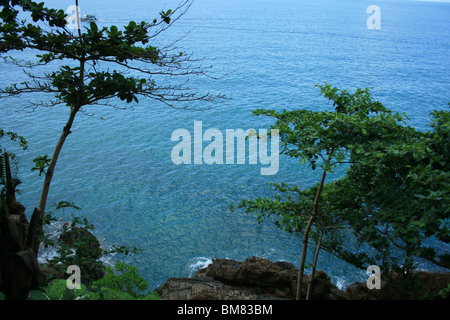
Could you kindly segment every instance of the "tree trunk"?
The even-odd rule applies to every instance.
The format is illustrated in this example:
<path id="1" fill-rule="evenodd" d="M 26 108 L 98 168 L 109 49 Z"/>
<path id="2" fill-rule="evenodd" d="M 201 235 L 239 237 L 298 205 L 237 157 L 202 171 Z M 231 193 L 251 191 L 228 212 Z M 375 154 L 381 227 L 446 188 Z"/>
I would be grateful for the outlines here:
<path id="1" fill-rule="evenodd" d="M 37 224 L 37 234 L 38 236 L 43 233 L 43 222 L 47 200 L 51 183 L 56 165 L 58 159 L 62 148 L 66 139 L 71 132 L 71 130 L 75 117 L 83 104 L 79 97 L 70 107 L 70 116 L 62 132 L 58 141 L 46 172 L 45 177 L 38 208 L 39 216 L 39 220 Z M 85 53 L 83 52 L 79 60 L 80 66 L 79 82 L 80 86 L 78 90 L 83 93 L 84 88 L 85 58 Z M 77 23 L 79 40 L 82 45 L 83 42 L 80 25 L 80 20 L 78 6 L 78 0 L 74 1 L 76 5 Z M 37 248 L 34 254 L 38 255 L 39 240 L 37 243 Z"/>
<path id="2" fill-rule="evenodd" d="M 298 275 L 297 286 L 296 299 L 301 301 L 301 294 L 303 277 L 308 243 L 309 233 L 317 213 L 318 204 L 326 176 L 329 164 L 334 152 L 334 148 L 332 148 L 328 157 L 325 163 L 324 168 L 319 186 L 316 194 L 312 213 L 304 232 L 303 239 L 302 253 L 301 257 L 299 270 Z"/>
<path id="3" fill-rule="evenodd" d="M 316 267 L 320 250 L 321 246 L 321 242 L 323 237 L 323 231 L 322 231 L 318 242 L 316 246 L 316 248 L 314 258 L 311 275 L 310 282 L 309 282 L 307 291 L 306 300 L 310 300 L 313 288 L 315 276 Z"/>
<path id="4" fill-rule="evenodd" d="M 59 157 L 61 150 L 66 139 L 71 132 L 71 128 L 77 111 L 75 108 L 72 108 L 70 115 L 65 127 L 64 127 L 53 153 L 52 157 L 46 172 L 45 177 L 38 208 L 41 212 L 43 217 L 46 206 L 48 196 L 50 187 L 57 161 Z"/>
<path id="5" fill-rule="evenodd" d="M 15 189 L 13 185 L 12 179 L 11 172 L 9 157 L 9 153 L 5 151 L 4 156 L 5 171 L 6 175 L 5 177 L 6 179 L 6 199 L 7 203 L 9 206 L 13 206 L 16 202 L 15 193 Z"/>
<path id="6" fill-rule="evenodd" d="M 45 212 L 46 205 L 51 183 L 56 165 L 58 159 L 62 148 L 66 139 L 71 132 L 71 128 L 73 124 L 76 114 L 80 108 L 76 107 L 71 107 L 71 110 L 69 118 L 61 134 L 56 146 L 45 175 L 45 177 L 40 199 L 39 205 L 37 209 L 39 213 L 39 220 L 37 224 L 37 234 L 41 235 L 43 231 L 43 223 Z M 39 241 L 33 246 L 36 256 L 38 255 Z"/>

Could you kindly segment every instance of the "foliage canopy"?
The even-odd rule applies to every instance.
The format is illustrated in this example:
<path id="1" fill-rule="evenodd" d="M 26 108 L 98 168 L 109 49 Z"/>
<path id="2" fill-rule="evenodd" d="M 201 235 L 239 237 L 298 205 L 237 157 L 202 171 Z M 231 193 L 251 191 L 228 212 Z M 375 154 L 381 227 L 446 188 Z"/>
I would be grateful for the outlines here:
<path id="1" fill-rule="evenodd" d="M 303 238 L 303 249 L 299 272 L 304 268 L 305 252 L 310 238 L 317 243 L 316 256 L 321 248 L 360 268 L 373 264 L 379 264 L 384 271 L 399 270 L 405 273 L 414 268 L 414 259 L 419 257 L 446 268 L 450 267 L 448 254 L 438 254 L 429 243 L 434 239 L 449 243 L 450 174 L 449 159 L 450 113 L 443 110 L 432 112 L 431 131 L 419 131 L 405 124 L 406 116 L 390 111 L 378 101 L 374 101 L 369 89 L 358 89 L 353 93 L 326 84 L 319 87 L 322 95 L 332 103 L 333 109 L 329 111 L 298 110 L 278 112 L 274 110 L 256 110 L 253 114 L 273 117 L 276 121 L 272 128 L 279 129 L 282 148 L 281 153 L 309 164 L 313 170 L 319 168 L 323 171 L 321 181 L 308 189 L 284 184 L 272 184 L 275 194 L 273 199 L 261 198 L 240 201 L 237 208 L 245 208 L 246 212 L 257 212 L 258 223 L 273 215 L 278 217 L 276 225 L 288 232 L 300 234 Z M 345 177 L 326 182 L 326 174 L 339 166 L 347 166 Z M 349 245 L 350 241 L 358 243 L 355 247 Z"/>

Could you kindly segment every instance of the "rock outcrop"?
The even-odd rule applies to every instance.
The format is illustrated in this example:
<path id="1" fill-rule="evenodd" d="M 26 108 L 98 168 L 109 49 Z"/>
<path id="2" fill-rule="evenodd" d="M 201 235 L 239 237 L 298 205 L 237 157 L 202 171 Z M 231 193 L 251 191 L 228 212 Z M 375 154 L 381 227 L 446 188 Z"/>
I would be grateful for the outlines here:
<path id="1" fill-rule="evenodd" d="M 217 300 L 253 300 L 276 299 L 295 299 L 297 272 L 293 264 L 282 262 L 272 262 L 266 259 L 257 257 L 252 257 L 242 262 L 226 259 L 216 259 L 207 267 L 196 272 L 193 278 L 169 278 L 164 285 L 157 289 L 158 292 L 163 299 L 174 300 L 202 300 L 206 299 Z M 319 270 L 316 275 L 312 288 L 312 300 L 330 300 L 343 299 L 344 293 L 331 284 L 327 275 Z M 303 296 L 306 292 L 309 281 L 309 276 L 305 275 Z"/>
<path id="2" fill-rule="evenodd" d="M 103 251 L 101 248 L 99 240 L 89 231 L 83 228 L 77 227 L 73 227 L 62 232 L 58 238 L 58 243 L 62 246 L 66 247 L 66 249 L 75 251 L 74 255 L 65 257 L 65 264 L 73 264 L 79 266 L 83 275 L 83 281 L 88 284 L 100 279 L 104 276 L 103 265 L 99 259 L 101 256 Z M 57 264 L 52 264 L 46 263 L 42 265 L 42 269 L 46 276 L 48 282 L 54 279 L 67 279 L 66 267 L 62 267 Z"/>
<path id="3" fill-rule="evenodd" d="M 428 300 L 439 300 L 443 297 L 438 293 L 450 283 L 450 272 L 442 273 L 436 273 L 420 271 L 414 271 L 408 280 L 405 280 L 397 274 L 391 273 L 388 281 L 385 276 L 381 281 L 380 290 L 370 290 L 365 283 L 355 283 L 347 287 L 345 291 L 345 294 L 349 300 L 415 300 L 419 299 Z"/>
<path id="4" fill-rule="evenodd" d="M 198 270 L 192 278 L 169 278 L 157 291 L 162 299 L 173 300 L 240 300 L 295 299 L 298 271 L 293 264 L 282 262 L 272 262 L 266 259 L 252 256 L 243 262 L 227 259 L 217 259 L 211 264 L 205 268 Z M 390 275 L 390 281 L 382 280 L 381 289 L 368 289 L 366 283 L 356 283 L 351 285 L 344 290 L 339 289 L 331 283 L 327 273 L 317 270 L 312 287 L 311 300 L 396 300 L 421 299 L 441 299 L 439 291 L 450 283 L 450 273 L 440 273 L 414 272 L 415 291 L 405 290 L 400 284 L 400 276 Z M 305 297 L 310 279 L 310 275 L 304 275 L 302 296 Z"/>

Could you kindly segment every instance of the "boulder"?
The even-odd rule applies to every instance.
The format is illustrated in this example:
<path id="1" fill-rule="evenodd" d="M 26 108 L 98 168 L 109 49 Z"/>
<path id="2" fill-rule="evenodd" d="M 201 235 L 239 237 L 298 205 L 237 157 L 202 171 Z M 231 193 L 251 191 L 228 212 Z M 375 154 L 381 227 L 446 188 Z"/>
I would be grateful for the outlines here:
<path id="1" fill-rule="evenodd" d="M 382 277 L 380 289 L 368 290 L 366 283 L 355 283 L 346 288 L 345 292 L 349 299 L 354 300 L 409 300 L 428 299 L 437 300 L 442 299 L 441 295 L 439 294 L 440 290 L 446 287 L 450 281 L 450 272 L 442 273 L 436 273 L 420 271 L 412 271 L 408 280 L 398 274 L 391 272 L 388 278 L 385 274 Z"/>
<path id="2" fill-rule="evenodd" d="M 434 299 L 440 299 L 443 297 L 439 293 L 442 289 L 447 287 L 450 282 L 450 272 L 440 273 L 434 273 L 418 271 L 416 273 L 418 280 L 423 286 L 421 289 L 422 294 L 425 298 Z"/>
<path id="3" fill-rule="evenodd" d="M 86 258 L 94 259 L 98 259 L 102 255 L 102 251 L 99 240 L 89 231 L 83 228 L 75 227 L 70 229 L 62 232 L 58 240 L 64 244 L 68 245 L 68 246 L 77 250 L 77 254 Z"/>
<path id="4" fill-rule="evenodd" d="M 158 294 L 164 299 L 169 300 L 251 300 L 270 299 L 269 295 L 255 289 L 228 285 L 222 282 L 209 277 L 203 277 L 183 278 L 169 278 L 164 285 L 157 289 Z"/>
<path id="5" fill-rule="evenodd" d="M 346 288 L 345 293 L 349 300 L 369 300 L 370 296 L 369 295 L 369 289 L 368 289 L 366 284 L 358 282 L 352 284 Z"/>
<path id="6" fill-rule="evenodd" d="M 67 246 L 67 248 L 74 250 L 75 254 L 65 257 L 65 265 L 44 264 L 42 267 L 47 278 L 47 282 L 56 279 L 66 279 L 70 276 L 66 272 L 67 265 L 73 264 L 79 266 L 83 277 L 83 282 L 90 284 L 95 281 L 104 277 L 103 264 L 99 259 L 104 251 L 101 248 L 99 240 L 89 231 L 83 228 L 74 227 L 61 233 L 58 240 L 62 246 Z"/>
<path id="7" fill-rule="evenodd" d="M 226 283 L 233 283 L 235 276 L 239 269 L 242 263 L 234 260 L 228 259 L 213 259 L 213 263 L 209 265 L 205 268 L 199 270 L 195 273 L 195 277 L 210 277 L 216 280 Z"/>
<path id="8" fill-rule="evenodd" d="M 245 285 L 266 287 L 281 288 L 279 289 L 290 288 L 295 283 L 297 275 L 295 267 L 274 263 L 267 259 L 256 257 L 252 257 L 244 261 L 236 273 L 234 282 L 239 285 Z"/>
<path id="9" fill-rule="evenodd" d="M 244 299 L 295 299 L 297 276 L 298 272 L 293 264 L 285 262 L 271 262 L 270 260 L 258 257 L 251 257 L 243 262 L 227 259 L 216 259 L 207 267 L 196 272 L 193 278 L 171 278 L 162 286 L 157 291 L 163 299 L 187 299 L 207 299 L 222 300 L 233 299 L 237 300 Z M 328 299 L 332 300 L 343 299 L 343 293 L 335 287 L 331 286 L 330 281 L 325 272 L 318 271 L 315 278 L 311 299 Z M 309 281 L 309 276 L 305 275 L 304 280 L 304 297 Z"/>
<path id="10" fill-rule="evenodd" d="M 193 278 L 169 278 L 166 283 L 157 290 L 163 299 L 174 300 L 194 300 L 199 299 L 230 300 L 295 299 L 298 270 L 295 269 L 294 265 L 286 262 L 272 262 L 266 259 L 258 257 L 252 257 L 242 262 L 226 259 L 216 259 L 207 267 L 197 271 Z M 324 271 L 316 271 L 312 287 L 311 300 L 404 300 L 427 299 L 441 299 L 439 291 L 450 283 L 450 273 L 413 272 L 409 289 L 404 289 L 405 281 L 399 275 L 391 273 L 388 277 L 382 276 L 381 289 L 374 289 L 370 290 L 365 282 L 357 282 L 342 290 L 331 284 L 330 279 Z M 310 279 L 310 275 L 305 275 L 303 284 L 302 297 L 305 298 Z"/>

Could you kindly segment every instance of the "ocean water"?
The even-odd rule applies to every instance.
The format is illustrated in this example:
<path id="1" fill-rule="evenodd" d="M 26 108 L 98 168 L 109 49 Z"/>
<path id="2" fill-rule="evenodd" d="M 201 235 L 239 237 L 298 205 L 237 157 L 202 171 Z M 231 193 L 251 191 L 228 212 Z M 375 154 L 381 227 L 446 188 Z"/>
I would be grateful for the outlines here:
<path id="1" fill-rule="evenodd" d="M 206 164 L 174 165 L 170 154 L 177 143 L 170 140 L 175 129 L 185 129 L 194 134 L 194 121 L 202 121 L 203 129 L 265 129 L 271 124 L 270 119 L 252 116 L 252 110 L 260 108 L 272 109 L 321 108 L 329 107 L 314 85 L 326 82 L 343 89 L 370 87 L 375 98 L 394 111 L 404 112 L 410 117 L 409 124 L 421 129 L 428 127 L 432 110 L 446 108 L 450 98 L 450 3 L 413 1 L 318 0 L 314 1 L 284 0 L 195 0 L 184 16 L 156 39 L 160 46 L 181 38 L 176 45 L 195 57 L 206 58 L 204 65 L 212 65 L 211 74 L 222 77 L 217 80 L 206 78 L 192 78 L 190 84 L 200 92 L 224 93 L 229 99 L 213 105 L 182 104 L 178 107 L 211 107 L 206 111 L 172 109 L 149 98 L 129 105 L 117 102 L 117 108 L 98 106 L 87 108 L 86 114 L 79 114 L 59 159 L 50 192 L 48 210 L 53 202 L 72 201 L 83 209 L 79 212 L 67 210 L 56 215 L 62 219 L 70 219 L 73 214 L 84 216 L 95 226 L 95 233 L 106 247 L 117 245 L 137 246 L 145 251 L 136 255 L 106 257 L 108 262 L 124 260 L 138 267 L 153 289 L 162 284 L 168 277 L 188 276 L 217 258 L 245 259 L 253 255 L 291 262 L 298 266 L 301 249 L 300 239 L 280 231 L 270 221 L 258 225 L 255 216 L 242 212 L 230 213 L 229 206 L 245 199 L 271 195 L 270 182 L 284 182 L 308 188 L 318 180 L 318 174 L 295 160 L 281 157 L 277 175 L 260 175 L 260 169 L 268 165 Z M 39 199 L 42 177 L 30 170 L 37 155 L 51 154 L 67 117 L 65 106 L 27 112 L 28 101 L 47 98 L 35 95 L 1 100 L 0 128 L 17 132 L 29 139 L 29 150 L 25 152 L 12 148 L 19 156 L 19 177 L 23 182 L 19 199 L 31 214 Z M 123 25 L 130 21 L 154 20 L 160 11 L 175 7 L 179 1 L 139 0 L 128 2 L 113 0 L 80 1 L 81 14 L 96 14 L 99 26 Z M 322 251 L 318 268 L 329 273 L 334 283 L 342 287 L 350 283 L 366 279 L 366 274 Z M 0 66 L 0 85 L 4 87 L 23 78 L 23 71 L 2 62 Z M 380 29 L 368 29 L 369 5 L 380 7 Z M 65 10 L 73 1 L 44 1 L 48 6 Z M 449 247 L 440 245 L 438 250 L 449 251 Z M 422 263 L 421 268 L 428 269 L 433 267 Z M 31 52 L 23 52 L 21 57 L 26 58 Z"/>

